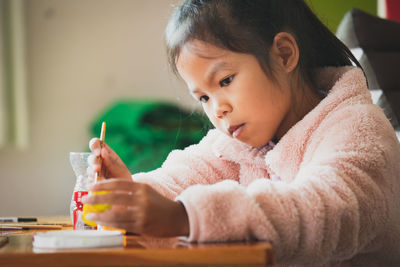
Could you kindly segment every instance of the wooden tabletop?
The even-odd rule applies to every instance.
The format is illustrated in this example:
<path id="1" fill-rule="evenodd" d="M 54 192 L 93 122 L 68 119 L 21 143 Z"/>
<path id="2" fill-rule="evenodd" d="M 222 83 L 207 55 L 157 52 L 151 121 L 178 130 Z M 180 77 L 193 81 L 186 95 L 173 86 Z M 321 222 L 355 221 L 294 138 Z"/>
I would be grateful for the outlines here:
<path id="1" fill-rule="evenodd" d="M 187 265 L 196 266 L 211 266 L 215 265 L 222 266 L 265 266 L 273 263 L 273 254 L 271 245 L 267 242 L 244 242 L 204 243 L 200 244 L 196 243 L 189 243 L 178 238 L 155 238 L 135 236 L 125 236 L 125 246 L 117 248 L 96 248 L 96 249 L 40 250 L 32 247 L 32 237 L 35 233 L 45 230 L 8 230 L 0 232 L 0 236 L 8 238 L 7 242 L 0 247 L 0 266 L 121 266 L 150 266 L 154 265 L 183 266 Z M 69 225 L 63 223 L 63 229 L 72 229 Z M 51 218 L 47 217 L 47 221 L 52 222 Z M 69 217 L 64 217 L 67 221 Z"/>

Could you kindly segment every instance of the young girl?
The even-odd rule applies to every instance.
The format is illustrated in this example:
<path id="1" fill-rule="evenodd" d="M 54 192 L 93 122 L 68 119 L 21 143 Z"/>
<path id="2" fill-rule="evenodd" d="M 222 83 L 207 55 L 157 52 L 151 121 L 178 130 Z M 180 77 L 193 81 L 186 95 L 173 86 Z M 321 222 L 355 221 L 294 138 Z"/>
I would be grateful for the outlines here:
<path id="1" fill-rule="evenodd" d="M 321 23 L 302 0 L 188 0 L 174 12 L 166 31 L 167 49 L 171 66 L 185 82 L 194 98 L 198 100 L 216 129 L 210 130 L 200 143 L 181 150 L 172 151 L 160 169 L 132 175 L 117 155 L 105 144 L 101 149 L 99 139 L 92 139 L 89 146 L 92 151 L 90 175 L 100 170 L 99 158 L 102 162 L 101 177 L 107 178 L 92 187 L 91 191 L 108 190 L 112 193 L 86 197 L 85 203 L 111 203 L 113 208 L 102 213 L 90 214 L 86 217 L 105 226 L 120 228 L 139 234 L 158 236 L 186 236 L 189 241 L 267 240 L 272 243 L 277 263 L 301 265 L 390 266 L 400 265 L 400 145 L 389 122 L 380 109 L 372 103 L 363 72 L 356 60 L 346 47 Z"/>

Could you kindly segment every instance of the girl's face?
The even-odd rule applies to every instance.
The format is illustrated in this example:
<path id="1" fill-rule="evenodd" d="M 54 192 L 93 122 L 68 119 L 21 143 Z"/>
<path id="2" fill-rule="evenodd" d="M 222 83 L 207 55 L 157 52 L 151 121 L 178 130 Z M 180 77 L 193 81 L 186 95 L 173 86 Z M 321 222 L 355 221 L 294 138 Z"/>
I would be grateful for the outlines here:
<path id="1" fill-rule="evenodd" d="M 254 147 L 261 147 L 265 145 L 275 136 L 279 138 L 284 134 L 291 105 L 291 91 L 282 75 L 276 73 L 277 81 L 273 81 L 267 77 L 255 57 L 248 54 L 236 53 L 196 40 L 188 43 L 183 47 L 177 61 L 178 72 L 186 83 L 193 97 L 200 102 L 206 114 L 215 127 L 229 136 L 237 139 Z"/>

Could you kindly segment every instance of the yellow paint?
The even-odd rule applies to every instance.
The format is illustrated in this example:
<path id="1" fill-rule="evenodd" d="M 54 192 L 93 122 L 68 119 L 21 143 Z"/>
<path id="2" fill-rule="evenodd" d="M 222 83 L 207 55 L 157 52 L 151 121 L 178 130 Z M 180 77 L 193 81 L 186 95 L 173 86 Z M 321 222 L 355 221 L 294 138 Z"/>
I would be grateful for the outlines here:
<path id="1" fill-rule="evenodd" d="M 95 227 L 98 224 L 94 221 L 91 221 L 86 219 L 86 214 L 91 213 L 96 213 L 103 212 L 107 210 L 111 209 L 112 205 L 110 204 L 93 204 L 95 205 L 89 204 L 85 204 L 83 207 L 82 219 L 87 225 Z M 110 191 L 93 191 L 95 192 L 90 192 L 89 195 L 98 195 L 110 193 Z"/>

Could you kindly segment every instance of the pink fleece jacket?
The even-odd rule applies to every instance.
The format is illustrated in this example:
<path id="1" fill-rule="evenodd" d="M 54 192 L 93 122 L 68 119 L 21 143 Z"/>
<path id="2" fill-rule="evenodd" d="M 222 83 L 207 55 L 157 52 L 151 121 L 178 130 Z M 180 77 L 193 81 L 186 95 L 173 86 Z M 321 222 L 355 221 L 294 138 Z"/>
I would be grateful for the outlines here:
<path id="1" fill-rule="evenodd" d="M 362 71 L 354 67 L 336 68 L 324 68 L 315 75 L 318 88 L 331 88 L 328 95 L 311 111 L 285 134 L 275 147 L 253 148 L 227 136 L 217 130 L 211 130 L 199 144 L 171 152 L 162 167 L 151 172 L 134 174 L 133 179 L 138 182 L 148 183 L 165 196 L 183 202 L 188 214 L 190 227 L 189 241 L 212 241 L 243 240 L 253 239 L 266 240 L 272 243 L 277 264 L 303 266 L 400 266 L 400 145 L 393 129 L 381 109 L 372 103 Z"/>

